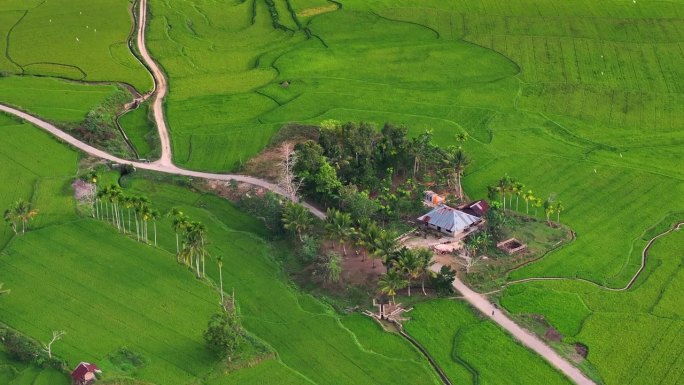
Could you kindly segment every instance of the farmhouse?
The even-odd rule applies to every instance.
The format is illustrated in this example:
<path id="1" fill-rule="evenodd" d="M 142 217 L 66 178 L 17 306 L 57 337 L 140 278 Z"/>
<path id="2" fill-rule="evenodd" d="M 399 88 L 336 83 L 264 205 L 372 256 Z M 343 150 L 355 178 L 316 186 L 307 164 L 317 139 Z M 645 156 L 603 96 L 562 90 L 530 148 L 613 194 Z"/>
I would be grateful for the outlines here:
<path id="1" fill-rule="evenodd" d="M 478 216 L 472 215 L 460 210 L 441 204 L 426 214 L 416 220 L 425 227 L 439 231 L 450 236 L 454 237 L 475 227 L 481 223 L 482 219 Z"/>
<path id="2" fill-rule="evenodd" d="M 85 385 L 92 384 L 96 379 L 95 373 L 101 373 L 101 370 L 94 364 L 89 363 L 85 362 L 80 362 L 79 364 L 70 375 L 72 378 L 72 383 L 75 385 Z"/>

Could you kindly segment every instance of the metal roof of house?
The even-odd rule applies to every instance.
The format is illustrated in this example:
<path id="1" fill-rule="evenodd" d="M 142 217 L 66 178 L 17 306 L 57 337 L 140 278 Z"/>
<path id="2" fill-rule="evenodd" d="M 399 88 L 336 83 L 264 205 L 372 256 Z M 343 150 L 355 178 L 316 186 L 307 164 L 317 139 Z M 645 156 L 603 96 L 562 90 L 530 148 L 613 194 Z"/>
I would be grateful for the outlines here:
<path id="1" fill-rule="evenodd" d="M 418 221 L 453 232 L 459 232 L 480 221 L 480 218 L 463 212 L 448 206 L 442 204 L 426 214 L 418 218 Z"/>

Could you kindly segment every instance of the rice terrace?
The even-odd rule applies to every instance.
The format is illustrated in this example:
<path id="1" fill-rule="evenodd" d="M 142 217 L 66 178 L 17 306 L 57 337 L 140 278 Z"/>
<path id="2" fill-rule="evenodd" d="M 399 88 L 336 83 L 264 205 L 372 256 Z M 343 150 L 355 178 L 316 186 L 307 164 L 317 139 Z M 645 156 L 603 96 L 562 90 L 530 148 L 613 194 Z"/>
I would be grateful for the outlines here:
<path id="1" fill-rule="evenodd" d="M 684 1 L 418 0 L 0 0 L 0 26 L 0 200 L 0 385 L 445 384 L 600 384 L 605 385 L 684 384 Z"/>

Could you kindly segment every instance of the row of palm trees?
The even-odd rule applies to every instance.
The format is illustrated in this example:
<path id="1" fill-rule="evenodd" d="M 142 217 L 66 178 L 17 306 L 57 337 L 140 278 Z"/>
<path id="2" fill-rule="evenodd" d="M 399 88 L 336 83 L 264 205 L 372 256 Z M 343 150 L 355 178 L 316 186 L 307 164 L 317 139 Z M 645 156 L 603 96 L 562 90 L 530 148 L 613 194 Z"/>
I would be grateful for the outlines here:
<path id="1" fill-rule="evenodd" d="M 531 205 L 534 209 L 534 215 L 536 216 L 539 208 L 543 208 L 546 216 L 547 223 L 552 224 L 550 219 L 553 214 L 557 214 L 557 221 L 560 222 L 560 213 L 565 209 L 561 202 L 556 200 L 552 195 L 544 200 L 536 196 L 531 189 L 525 190 L 525 185 L 506 174 L 499 179 L 495 185 L 488 188 L 491 195 L 499 195 L 501 199 L 501 203 L 505 212 L 507 205 L 506 199 L 508 198 L 508 209 L 513 211 L 513 197 L 515 197 L 515 210 L 519 211 L 519 199 L 522 198 L 525 203 L 525 211 L 528 216 Z"/>
<path id="2" fill-rule="evenodd" d="M 156 222 L 160 217 L 159 211 L 151 207 L 149 199 L 142 196 L 132 196 L 124 194 L 122 189 L 117 185 L 113 184 L 103 188 L 96 192 L 96 197 L 94 201 L 94 214 L 97 219 L 104 220 L 112 224 L 120 232 L 132 234 L 133 220 L 135 224 L 136 238 L 139 242 L 149 243 L 149 239 L 148 222 L 153 222 L 153 240 L 155 247 L 157 244 L 157 231 Z"/>
<path id="3" fill-rule="evenodd" d="M 18 224 L 21 223 L 21 233 L 24 234 L 28 227 L 28 223 L 38 214 L 38 210 L 33 208 L 30 202 L 23 200 L 16 201 L 9 209 L 5 210 L 3 217 L 6 223 L 11 227 L 15 234 L 18 234 Z"/>
<path id="4" fill-rule="evenodd" d="M 196 276 L 199 279 L 206 277 L 205 262 L 208 257 L 206 235 L 207 237 L 207 227 L 200 222 L 193 221 L 180 210 L 173 208 L 169 214 L 173 217 L 172 224 L 172 228 L 176 236 L 176 249 L 177 261 L 184 264 L 189 268 L 194 268 Z M 219 270 L 221 270 L 223 260 L 219 260 Z M 221 287 L 222 285 L 222 276 L 221 278 Z"/>

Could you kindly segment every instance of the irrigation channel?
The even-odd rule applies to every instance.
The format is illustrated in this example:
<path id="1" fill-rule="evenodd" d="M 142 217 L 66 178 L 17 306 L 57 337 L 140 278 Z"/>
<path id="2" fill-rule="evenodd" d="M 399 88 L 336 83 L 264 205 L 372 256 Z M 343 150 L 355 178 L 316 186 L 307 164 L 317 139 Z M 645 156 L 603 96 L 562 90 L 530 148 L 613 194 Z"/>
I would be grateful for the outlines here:
<path id="1" fill-rule="evenodd" d="M 163 111 L 163 100 L 167 93 L 168 87 L 167 81 L 160 67 L 151 57 L 145 43 L 145 30 L 148 14 L 147 0 L 139 0 L 139 8 L 137 24 L 137 46 L 143 62 L 154 78 L 154 91 L 144 97 L 153 97 L 152 107 L 154 119 L 161 143 L 161 155 L 159 159 L 151 163 L 138 162 L 119 158 L 85 143 L 66 133 L 52 124 L 18 109 L 0 103 L 0 111 L 13 115 L 42 129 L 74 147 L 92 156 L 124 165 L 130 165 L 136 168 L 170 174 L 225 181 L 235 181 L 249 184 L 269 190 L 286 197 L 288 196 L 284 190 L 277 185 L 261 179 L 245 175 L 235 174 L 220 174 L 195 171 L 179 168 L 173 164 L 169 135 Z M 483 295 L 472 290 L 457 278 L 453 284 L 454 288 L 462 294 L 464 299 L 495 322 L 523 344 L 537 353 L 548 362 L 576 383 L 582 385 L 595 385 L 595 383 L 536 336 L 518 325 L 499 310 Z M 301 202 L 312 214 L 321 219 L 325 219 L 325 213 L 306 202 Z M 655 239 L 648 244 L 650 246 Z"/>

